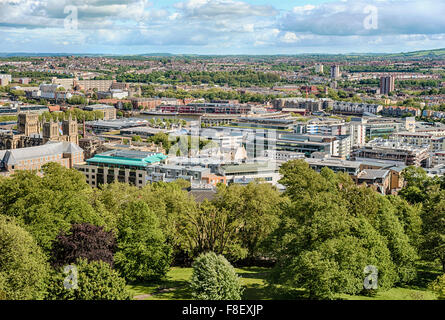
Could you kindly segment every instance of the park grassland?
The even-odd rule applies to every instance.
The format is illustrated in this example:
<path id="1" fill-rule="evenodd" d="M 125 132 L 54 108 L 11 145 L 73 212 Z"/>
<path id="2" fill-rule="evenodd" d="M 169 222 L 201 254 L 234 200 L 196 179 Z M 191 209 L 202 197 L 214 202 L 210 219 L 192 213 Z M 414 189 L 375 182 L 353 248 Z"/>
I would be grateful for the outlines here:
<path id="1" fill-rule="evenodd" d="M 173 267 L 168 273 L 166 279 L 162 281 L 154 283 L 147 283 L 129 284 L 128 287 L 136 300 L 185 300 L 192 299 L 191 293 L 188 287 L 188 282 L 192 275 L 192 268 L 187 268 Z M 441 270 L 438 265 L 430 263 L 419 263 L 417 280 L 408 286 L 393 288 L 387 291 L 380 291 L 374 296 L 352 295 L 341 294 L 336 297 L 340 300 L 436 300 L 437 296 L 432 291 L 428 289 L 428 284 L 441 274 Z M 245 289 L 243 296 L 243 300 L 278 300 L 299 299 L 304 298 L 304 290 L 295 290 L 291 293 L 282 291 L 275 289 L 268 288 L 265 280 L 271 269 L 259 267 L 244 267 L 235 269 L 241 280 L 241 282 Z"/>

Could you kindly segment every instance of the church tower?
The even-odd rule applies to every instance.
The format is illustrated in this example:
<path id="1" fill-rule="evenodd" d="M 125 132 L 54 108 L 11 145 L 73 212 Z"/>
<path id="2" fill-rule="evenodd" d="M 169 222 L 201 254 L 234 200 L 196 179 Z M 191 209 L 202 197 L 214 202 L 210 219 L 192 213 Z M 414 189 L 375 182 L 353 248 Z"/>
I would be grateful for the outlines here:
<path id="1" fill-rule="evenodd" d="M 54 141 L 54 140 L 58 141 L 59 139 L 59 127 L 57 122 L 55 122 L 51 119 L 49 122 L 45 122 L 43 125 L 43 142 L 45 143 L 49 141 Z"/>
<path id="2" fill-rule="evenodd" d="M 27 112 L 29 113 L 20 113 L 18 116 L 18 124 L 17 128 L 19 133 L 28 136 L 39 133 L 39 117 L 37 113 L 31 113 Z"/>
<path id="3" fill-rule="evenodd" d="M 78 125 L 76 120 L 75 119 L 73 120 L 71 115 L 70 113 L 68 120 L 63 120 L 62 125 L 62 129 L 64 137 L 65 135 L 66 141 L 72 142 L 78 144 Z"/>

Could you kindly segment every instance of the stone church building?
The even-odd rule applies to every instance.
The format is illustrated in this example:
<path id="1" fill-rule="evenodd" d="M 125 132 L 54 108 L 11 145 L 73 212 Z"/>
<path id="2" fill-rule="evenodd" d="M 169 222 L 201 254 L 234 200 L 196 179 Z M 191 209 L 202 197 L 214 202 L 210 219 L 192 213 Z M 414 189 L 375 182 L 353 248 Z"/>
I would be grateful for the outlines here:
<path id="1" fill-rule="evenodd" d="M 62 126 L 60 127 L 59 123 L 52 121 L 40 123 L 39 118 L 39 114 L 35 113 L 21 113 L 18 115 L 17 128 L 17 132 L 10 131 L 0 132 L 0 150 L 5 150 L 31 147 L 45 144 L 49 141 L 70 142 L 78 144 L 78 126 L 77 121 L 70 116 L 69 118 L 62 121 Z"/>

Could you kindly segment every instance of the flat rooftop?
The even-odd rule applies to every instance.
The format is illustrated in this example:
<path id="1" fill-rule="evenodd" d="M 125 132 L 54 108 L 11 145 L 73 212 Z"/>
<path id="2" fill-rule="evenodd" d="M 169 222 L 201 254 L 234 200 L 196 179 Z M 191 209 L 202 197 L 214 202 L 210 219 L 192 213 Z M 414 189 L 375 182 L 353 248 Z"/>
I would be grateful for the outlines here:
<path id="1" fill-rule="evenodd" d="M 151 164 L 161 162 L 168 157 L 161 153 L 144 152 L 135 150 L 112 150 L 107 152 L 96 155 L 92 158 L 85 161 L 89 164 L 97 163 L 108 164 L 124 165 L 131 166 L 142 167 L 146 167 Z"/>

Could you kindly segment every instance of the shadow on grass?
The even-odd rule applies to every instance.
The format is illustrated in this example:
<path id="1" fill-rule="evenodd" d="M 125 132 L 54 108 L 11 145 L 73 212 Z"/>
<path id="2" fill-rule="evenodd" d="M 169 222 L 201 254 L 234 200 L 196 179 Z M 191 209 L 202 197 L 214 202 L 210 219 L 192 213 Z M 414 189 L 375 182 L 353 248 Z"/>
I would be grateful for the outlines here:
<path id="1" fill-rule="evenodd" d="M 146 298 L 174 299 L 176 300 L 185 299 L 191 299 L 187 281 L 183 280 L 175 280 L 168 279 L 164 280 L 151 282 L 139 283 L 130 283 L 129 285 L 134 294 L 135 298 L 137 296 L 150 295 Z"/>
<path id="2" fill-rule="evenodd" d="M 428 286 L 439 276 L 443 274 L 442 267 L 436 262 L 426 262 L 422 261 L 417 264 L 417 276 L 415 280 L 408 285 L 402 287 L 407 288 L 414 289 L 424 291 L 428 290 Z"/>
<path id="3" fill-rule="evenodd" d="M 267 284 L 267 277 L 271 271 L 271 268 L 259 267 L 244 267 L 237 270 L 238 275 L 243 279 L 243 286 L 245 289 L 243 293 L 243 300 L 295 300 L 306 299 L 306 294 L 304 290 L 294 289 L 290 290 L 277 286 L 271 286 Z"/>

